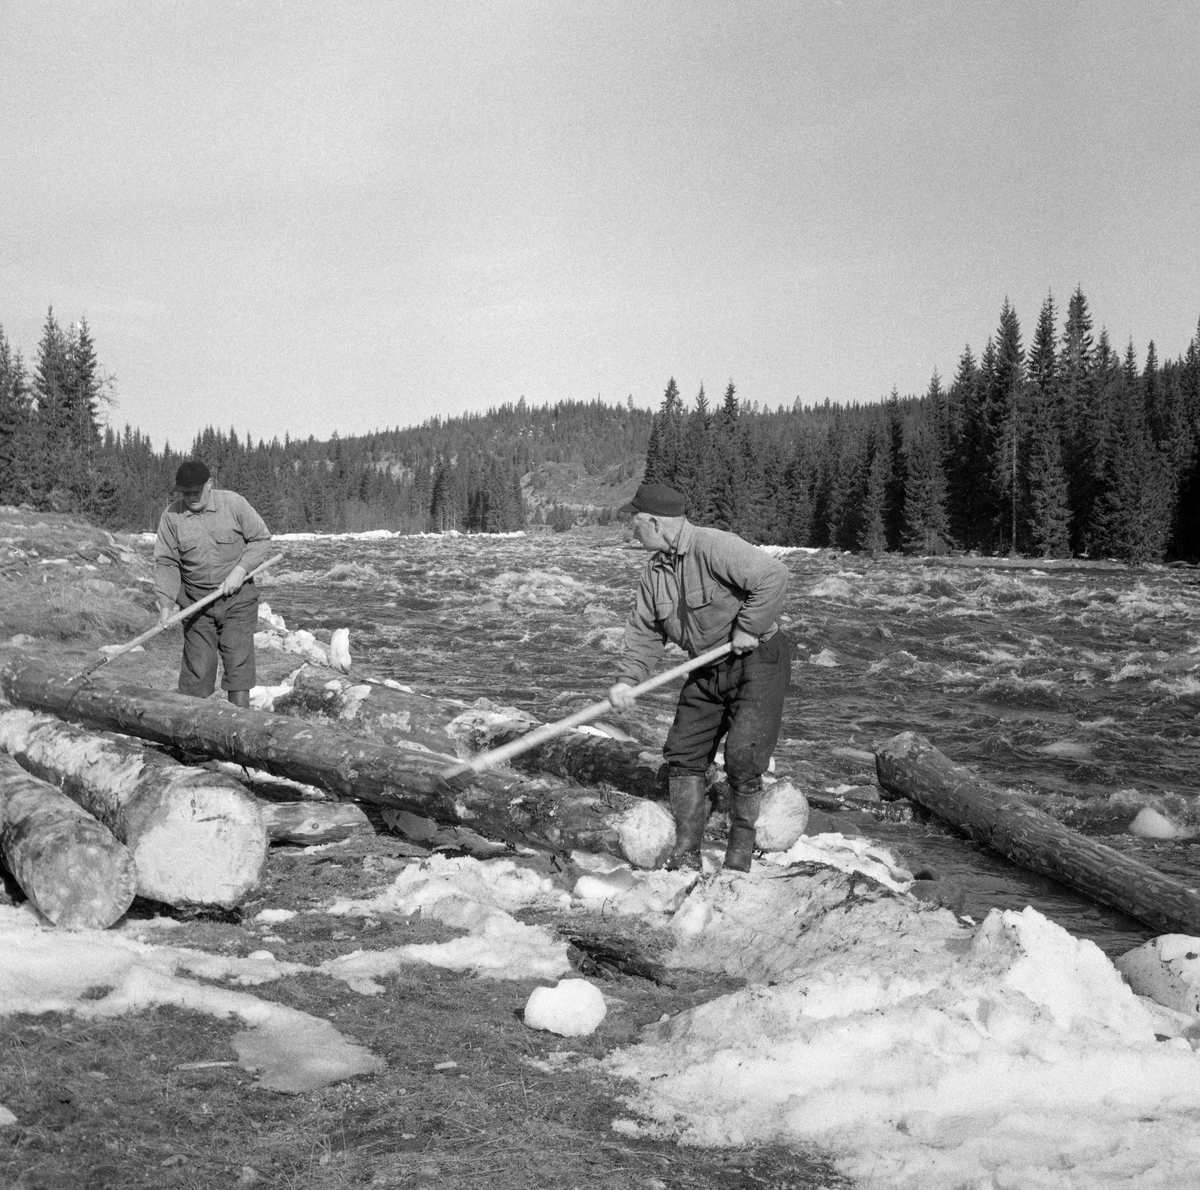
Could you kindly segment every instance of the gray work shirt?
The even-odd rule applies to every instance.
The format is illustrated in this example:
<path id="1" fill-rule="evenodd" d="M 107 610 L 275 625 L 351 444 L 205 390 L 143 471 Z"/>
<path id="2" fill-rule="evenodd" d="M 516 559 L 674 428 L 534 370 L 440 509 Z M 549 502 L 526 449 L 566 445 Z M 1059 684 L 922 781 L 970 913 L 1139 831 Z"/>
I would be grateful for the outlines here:
<path id="1" fill-rule="evenodd" d="M 618 675 L 636 685 L 653 675 L 667 640 L 675 642 L 692 658 L 730 640 L 735 626 L 764 640 L 775 633 L 786 592 L 788 571 L 782 562 L 730 532 L 692 525 L 685 521 L 673 552 L 657 551 L 648 559 L 640 577 L 634 610 L 627 622 Z"/>
<path id="2" fill-rule="evenodd" d="M 161 515 L 154 549 L 156 594 L 165 602 L 187 605 L 218 588 L 238 563 L 250 572 L 268 558 L 271 534 L 262 519 L 246 499 L 237 493 L 212 488 L 203 506 L 196 513 L 189 510 L 182 499 L 174 500 Z M 180 601 L 181 588 L 185 599 Z"/>

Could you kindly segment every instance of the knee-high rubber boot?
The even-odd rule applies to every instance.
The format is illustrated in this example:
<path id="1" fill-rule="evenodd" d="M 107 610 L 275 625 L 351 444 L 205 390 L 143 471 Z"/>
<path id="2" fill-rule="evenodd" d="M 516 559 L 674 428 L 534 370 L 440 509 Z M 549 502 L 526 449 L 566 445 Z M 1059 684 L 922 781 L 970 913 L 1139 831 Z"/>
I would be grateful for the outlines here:
<path id="1" fill-rule="evenodd" d="M 723 866 L 726 870 L 745 872 L 750 870 L 756 838 L 756 824 L 760 811 L 762 796 L 762 782 L 760 776 L 738 786 L 731 784 L 730 819 L 727 848 Z"/>
<path id="2" fill-rule="evenodd" d="M 676 845 L 665 866 L 669 870 L 690 869 L 701 870 L 700 850 L 707 813 L 706 779 L 704 774 L 686 774 L 669 776 L 670 802 L 676 829 Z"/>

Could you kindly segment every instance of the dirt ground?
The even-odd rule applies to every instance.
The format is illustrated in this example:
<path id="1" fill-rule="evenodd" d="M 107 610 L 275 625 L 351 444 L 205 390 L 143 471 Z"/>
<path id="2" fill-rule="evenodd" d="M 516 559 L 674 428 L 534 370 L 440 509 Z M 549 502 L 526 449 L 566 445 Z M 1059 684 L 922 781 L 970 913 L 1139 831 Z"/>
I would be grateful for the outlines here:
<path id="1" fill-rule="evenodd" d="M 263 1090 L 237 1063 L 229 1039 L 242 1025 L 168 1007 L 98 1022 L 60 1014 L 0 1015 L 0 1100 L 17 1121 L 0 1129 L 0 1189 L 9 1190 L 115 1190 L 127 1187 L 382 1187 L 597 1188 L 811 1188 L 847 1185 L 819 1156 L 778 1149 L 706 1150 L 621 1137 L 609 1125 L 625 1114 L 621 1087 L 587 1069 L 545 1067 L 559 1053 L 598 1057 L 634 1040 L 640 1027 L 737 986 L 710 975 L 673 971 L 665 982 L 595 966 L 585 948 L 571 950 L 581 972 L 602 986 L 610 1011 L 589 1037 L 566 1039 L 525 1027 L 521 1012 L 537 981 L 494 981 L 415 965 L 385 982 L 382 996 L 361 996 L 320 975 L 293 976 L 255 989 L 255 994 L 324 1018 L 386 1059 L 384 1071 L 297 1095 Z M 154 624 L 148 547 L 64 517 L 0 509 L 0 644 L 62 660 L 93 661 L 98 645 L 125 641 Z M 401 865 L 399 841 L 380 824 L 376 833 L 318 853 L 291 846 L 273 846 L 262 885 L 235 912 L 181 916 L 171 944 L 242 956 L 261 948 L 264 928 L 251 922 L 261 908 L 317 909 L 337 897 L 364 896 Z M 444 940 L 448 928 L 414 919 L 339 918 L 302 913 L 270 928 L 277 959 L 315 964 L 353 950 Z M 167 633 L 111 663 L 111 676 L 147 687 L 174 689 L 179 635 Z M 524 913 L 517 916 L 572 936 L 619 943 L 653 961 L 660 941 L 648 931 L 589 918 Z M 295 668 L 295 657 L 260 653 L 260 683 L 278 682 Z M 129 916 L 147 918 L 165 907 L 136 902 Z M 22 892 L 0 868 L 6 896 L 19 903 Z"/>

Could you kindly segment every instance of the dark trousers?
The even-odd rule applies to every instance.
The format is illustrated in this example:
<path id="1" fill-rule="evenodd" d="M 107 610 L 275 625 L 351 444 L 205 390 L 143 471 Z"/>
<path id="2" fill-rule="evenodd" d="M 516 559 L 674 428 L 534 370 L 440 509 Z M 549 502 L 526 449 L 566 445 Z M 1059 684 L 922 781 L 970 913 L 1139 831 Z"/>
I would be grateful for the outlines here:
<path id="1" fill-rule="evenodd" d="M 779 736 L 784 700 L 790 677 L 793 646 L 784 632 L 780 631 L 746 655 L 725 657 L 718 664 L 690 673 L 679 697 L 675 718 L 663 751 L 671 776 L 705 772 L 724 738 L 725 771 L 732 787 L 753 786 L 767 769 Z"/>
<path id="2" fill-rule="evenodd" d="M 257 627 L 258 591 L 251 579 L 232 595 L 222 597 L 183 621 L 183 655 L 178 684 L 181 693 L 195 697 L 206 698 L 214 692 L 219 658 L 223 669 L 222 688 L 226 690 L 250 690 L 256 683 L 254 636 Z"/>

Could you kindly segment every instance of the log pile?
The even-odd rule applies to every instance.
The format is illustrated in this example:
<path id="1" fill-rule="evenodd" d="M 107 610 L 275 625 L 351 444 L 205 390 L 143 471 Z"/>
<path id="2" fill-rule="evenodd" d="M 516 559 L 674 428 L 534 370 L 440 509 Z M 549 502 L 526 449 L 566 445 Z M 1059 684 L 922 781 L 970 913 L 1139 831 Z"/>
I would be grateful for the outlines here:
<path id="1" fill-rule="evenodd" d="M 648 815 L 646 800 L 614 788 L 597 789 L 523 776 L 510 770 L 476 773 L 451 786 L 439 775 L 459 759 L 448 753 L 405 750 L 344 731 L 344 727 L 363 728 L 357 719 L 338 727 L 235 706 L 222 700 L 200 700 L 161 691 L 91 680 L 81 684 L 69 671 L 24 656 L 0 654 L 0 691 L 10 702 L 98 730 L 150 741 L 170 750 L 180 759 L 201 758 L 233 763 L 324 790 L 330 794 L 397 810 L 447 826 L 465 827 L 514 846 L 541 846 L 558 852 L 577 848 L 609 851 L 641 866 L 654 866 L 673 842 L 673 826 L 665 836 L 662 814 Z M 305 803 L 297 819 L 313 818 L 312 803 Z M 29 754 L 29 764 L 42 762 Z"/>
<path id="2" fill-rule="evenodd" d="M 232 778 L 181 764 L 124 736 L 94 734 L 51 716 L 22 709 L 0 710 L 0 747 L 27 771 L 59 788 L 127 847 L 136 865 L 138 895 L 169 904 L 235 906 L 258 884 L 266 857 L 267 835 L 258 803 Z"/>

